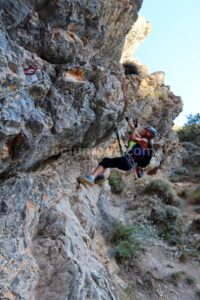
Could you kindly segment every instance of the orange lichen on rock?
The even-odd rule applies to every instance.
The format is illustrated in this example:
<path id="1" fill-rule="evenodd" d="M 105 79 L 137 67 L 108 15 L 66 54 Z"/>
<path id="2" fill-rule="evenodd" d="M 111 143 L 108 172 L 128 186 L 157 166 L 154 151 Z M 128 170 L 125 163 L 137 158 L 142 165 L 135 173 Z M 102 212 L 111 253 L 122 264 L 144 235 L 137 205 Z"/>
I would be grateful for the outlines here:
<path id="1" fill-rule="evenodd" d="M 34 210 L 35 206 L 33 202 L 31 201 L 33 200 L 29 200 L 28 202 L 27 200 L 26 207 L 29 211 L 30 211 Z"/>
<path id="2" fill-rule="evenodd" d="M 75 42 L 80 44 L 83 45 L 83 43 L 81 39 L 72 31 L 67 31 L 60 28 L 54 28 L 52 34 L 52 38 L 55 39 L 63 38 L 64 39 L 69 43 L 73 43 Z"/>
<path id="3" fill-rule="evenodd" d="M 74 81 L 84 81 L 84 74 L 83 70 L 79 69 L 74 69 L 70 70 L 64 73 L 64 76 L 65 80 Z"/>

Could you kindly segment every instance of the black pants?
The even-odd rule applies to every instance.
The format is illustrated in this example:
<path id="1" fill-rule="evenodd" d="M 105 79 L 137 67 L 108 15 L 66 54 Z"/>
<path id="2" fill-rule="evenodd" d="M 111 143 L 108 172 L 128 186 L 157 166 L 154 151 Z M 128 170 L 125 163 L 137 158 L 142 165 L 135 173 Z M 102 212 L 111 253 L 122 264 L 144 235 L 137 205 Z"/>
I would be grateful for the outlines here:
<path id="1" fill-rule="evenodd" d="M 109 158 L 105 158 L 98 164 L 104 168 L 117 168 L 124 171 L 128 171 L 132 169 L 132 165 L 127 157 L 123 156 L 121 157 Z"/>

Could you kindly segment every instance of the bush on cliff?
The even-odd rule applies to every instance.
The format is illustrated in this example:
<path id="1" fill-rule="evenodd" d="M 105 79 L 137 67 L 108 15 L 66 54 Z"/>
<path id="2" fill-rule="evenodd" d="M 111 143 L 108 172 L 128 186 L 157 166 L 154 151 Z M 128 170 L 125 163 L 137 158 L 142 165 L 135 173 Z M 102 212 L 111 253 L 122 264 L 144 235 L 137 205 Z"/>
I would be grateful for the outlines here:
<path id="1" fill-rule="evenodd" d="M 163 200 L 165 204 L 172 205 L 176 205 L 177 195 L 173 188 L 172 184 L 168 181 L 164 179 L 154 179 L 149 182 L 145 188 L 145 193 L 151 194 L 155 194 Z"/>
<path id="2" fill-rule="evenodd" d="M 156 225 L 158 231 L 158 235 L 164 240 L 168 242 L 171 245 L 176 245 L 180 243 L 180 241 L 182 233 L 182 219 L 181 214 L 179 209 L 175 207 L 167 205 L 168 206 L 162 207 L 164 208 L 159 207 L 153 208 L 150 215 L 150 218 L 154 225 Z"/>
<path id="3" fill-rule="evenodd" d="M 120 175 L 116 170 L 112 170 L 108 179 L 109 183 L 109 184 L 111 187 L 111 191 L 116 194 L 121 194 L 123 191 L 125 186 L 123 181 Z"/>
<path id="4" fill-rule="evenodd" d="M 156 240 L 158 236 L 158 232 L 152 224 L 147 224 L 137 223 L 130 225 L 123 225 L 121 222 L 117 221 L 113 223 L 112 229 L 110 233 L 110 241 L 114 246 L 114 252 L 116 260 L 121 263 L 121 262 L 125 261 L 131 264 L 130 258 L 132 258 L 137 254 L 142 251 L 143 251 Z"/>
<path id="5" fill-rule="evenodd" d="M 134 256 L 137 252 L 142 250 L 143 248 L 142 242 L 140 238 L 138 236 L 138 230 L 137 226 L 131 225 L 132 226 L 123 225 L 122 223 L 115 221 L 117 222 L 114 222 L 111 234 L 111 242 L 114 243 L 115 247 L 115 256 L 118 261 L 122 261 L 124 259 L 129 259 Z"/>
<path id="6" fill-rule="evenodd" d="M 191 199 L 192 203 L 194 203 L 196 205 L 200 205 L 200 185 L 198 185 L 194 191 L 193 191 L 191 195 Z"/>

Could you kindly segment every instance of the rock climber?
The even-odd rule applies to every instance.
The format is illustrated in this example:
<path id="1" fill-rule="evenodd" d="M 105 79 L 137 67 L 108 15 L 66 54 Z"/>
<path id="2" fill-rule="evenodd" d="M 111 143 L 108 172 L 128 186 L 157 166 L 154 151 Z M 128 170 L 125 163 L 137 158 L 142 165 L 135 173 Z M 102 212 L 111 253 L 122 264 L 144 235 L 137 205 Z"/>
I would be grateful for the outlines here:
<path id="1" fill-rule="evenodd" d="M 151 159 L 153 155 L 153 145 L 151 140 L 155 137 L 157 133 L 156 129 L 151 126 L 145 126 L 140 132 L 138 129 L 138 122 L 136 118 L 133 123 L 133 125 L 130 121 L 128 117 L 125 118 L 131 131 L 129 138 L 129 149 L 126 154 L 120 157 L 109 158 L 105 158 L 100 162 L 98 166 L 91 175 L 87 175 L 79 177 L 78 180 L 80 183 L 84 183 L 88 184 L 92 186 L 96 183 L 103 180 L 105 171 L 109 168 L 116 168 L 125 171 L 129 171 L 134 168 L 135 168 L 138 178 L 143 177 L 143 169 L 149 164 Z"/>

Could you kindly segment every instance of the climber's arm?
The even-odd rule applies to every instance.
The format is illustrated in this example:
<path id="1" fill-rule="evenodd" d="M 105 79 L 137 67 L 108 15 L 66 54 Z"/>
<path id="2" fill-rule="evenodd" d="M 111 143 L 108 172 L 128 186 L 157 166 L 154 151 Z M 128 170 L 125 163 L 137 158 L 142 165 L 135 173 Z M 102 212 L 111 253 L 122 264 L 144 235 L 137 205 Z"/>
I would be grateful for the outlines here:
<path id="1" fill-rule="evenodd" d="M 131 138 L 132 140 L 143 148 L 148 148 L 148 140 L 147 139 L 135 136 L 134 138 Z"/>
<path id="2" fill-rule="evenodd" d="M 143 148 L 147 148 L 148 146 L 148 140 L 146 139 L 141 137 L 141 136 L 137 130 L 137 128 L 131 124 L 129 124 L 129 127 L 133 129 L 132 130 L 130 137 L 130 140 L 133 141 L 139 145 Z"/>
<path id="3" fill-rule="evenodd" d="M 129 121 L 128 120 L 128 125 L 131 130 L 130 139 L 131 140 L 133 140 L 133 142 L 136 137 L 141 138 L 141 137 L 137 129 L 137 127 L 136 127 Z"/>
<path id="4" fill-rule="evenodd" d="M 144 138 L 142 138 L 137 129 L 137 119 L 135 123 L 136 124 L 135 126 L 130 122 L 129 118 L 126 118 L 126 119 L 128 123 L 128 125 L 131 130 L 130 138 L 129 139 L 140 145 L 143 148 L 148 148 L 148 140 Z"/>
<path id="5" fill-rule="evenodd" d="M 148 140 L 144 138 L 141 137 L 136 128 L 132 125 L 132 129 L 133 128 L 130 136 L 130 140 L 131 140 L 138 144 L 143 148 L 147 148 L 148 146 Z"/>
<path id="6" fill-rule="evenodd" d="M 130 122 L 130 121 L 127 117 L 127 119 L 128 125 L 132 132 L 133 131 L 137 128 Z"/>

